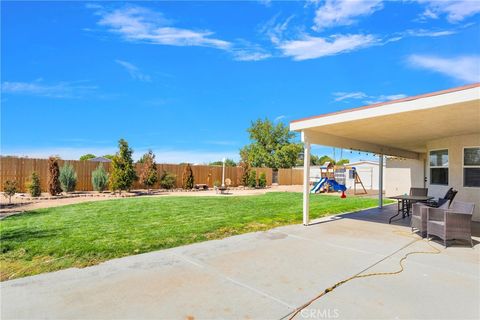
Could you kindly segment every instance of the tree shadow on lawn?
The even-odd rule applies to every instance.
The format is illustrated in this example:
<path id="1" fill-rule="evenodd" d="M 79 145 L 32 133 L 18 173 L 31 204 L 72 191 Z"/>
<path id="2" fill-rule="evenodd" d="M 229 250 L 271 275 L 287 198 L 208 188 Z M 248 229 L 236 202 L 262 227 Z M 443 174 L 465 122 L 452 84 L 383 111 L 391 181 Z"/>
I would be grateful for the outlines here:
<path id="1" fill-rule="evenodd" d="M 26 226 L 26 227 L 10 230 L 2 230 L 0 236 L 0 252 L 4 253 L 12 249 L 13 249 L 14 244 L 23 243 L 32 240 L 51 238 L 56 237 L 59 233 L 59 229 L 38 230 L 33 230 Z"/>

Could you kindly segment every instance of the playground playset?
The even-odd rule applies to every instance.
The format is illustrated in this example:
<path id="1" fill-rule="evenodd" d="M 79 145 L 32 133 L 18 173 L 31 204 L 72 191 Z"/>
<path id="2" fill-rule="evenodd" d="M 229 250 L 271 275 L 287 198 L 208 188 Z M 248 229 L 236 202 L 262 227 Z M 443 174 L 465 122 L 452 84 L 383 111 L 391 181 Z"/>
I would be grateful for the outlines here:
<path id="1" fill-rule="evenodd" d="M 320 176 L 318 181 L 314 183 L 310 193 L 336 192 L 342 192 L 341 198 L 346 198 L 345 192 L 347 188 L 345 187 L 346 181 L 346 175 L 349 169 L 351 170 L 355 180 L 354 183 L 354 194 L 359 194 L 356 189 L 357 184 L 360 184 L 363 189 L 363 194 L 366 194 L 367 192 L 359 176 L 356 171 L 355 167 L 341 166 L 336 166 L 329 162 L 327 162 L 322 166 L 320 168 Z"/>

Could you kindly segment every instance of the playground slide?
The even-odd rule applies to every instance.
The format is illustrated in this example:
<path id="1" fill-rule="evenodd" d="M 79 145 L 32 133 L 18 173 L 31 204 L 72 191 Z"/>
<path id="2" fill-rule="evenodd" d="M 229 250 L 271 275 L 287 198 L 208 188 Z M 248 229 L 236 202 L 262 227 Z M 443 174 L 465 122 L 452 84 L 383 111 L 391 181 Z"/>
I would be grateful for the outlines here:
<path id="1" fill-rule="evenodd" d="M 323 185 L 328 179 L 327 178 L 323 178 L 321 179 L 317 182 L 316 182 L 311 190 L 311 193 L 315 193 L 319 192 L 320 189 Z"/>
<path id="2" fill-rule="evenodd" d="M 346 186 L 342 184 L 340 184 L 335 180 L 331 179 L 327 181 L 333 190 L 338 191 L 346 191 Z"/>

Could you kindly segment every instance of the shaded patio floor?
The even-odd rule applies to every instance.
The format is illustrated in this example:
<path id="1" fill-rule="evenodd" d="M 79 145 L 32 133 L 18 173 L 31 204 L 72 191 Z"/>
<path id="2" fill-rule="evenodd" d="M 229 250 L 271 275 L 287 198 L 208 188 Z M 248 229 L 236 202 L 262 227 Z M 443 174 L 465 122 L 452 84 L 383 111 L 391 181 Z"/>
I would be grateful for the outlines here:
<path id="1" fill-rule="evenodd" d="M 371 272 L 395 271 L 399 268 L 398 262 L 405 253 L 417 250 L 432 250 L 424 241 L 416 241 L 409 232 L 408 219 L 400 219 L 389 226 L 388 221 L 397 206 L 388 206 L 383 209 L 371 209 L 315 221 L 311 226 L 293 225 L 267 231 L 247 234 L 108 261 L 99 265 L 82 269 L 72 269 L 14 280 L 1 283 L 1 315 L 3 319 L 24 318 L 52 318 L 75 319 L 83 318 L 122 319 L 132 318 L 179 319 L 236 319 L 240 318 L 279 319 L 287 317 L 293 310 L 335 283 L 362 271 Z M 358 319 L 420 318 L 425 319 L 479 319 L 480 275 L 479 223 L 474 225 L 475 247 L 471 249 L 467 244 L 455 243 L 445 250 L 439 242 L 430 242 L 442 253 L 413 255 L 406 260 L 404 272 L 393 276 L 382 276 L 353 280 L 339 287 L 298 314 L 297 319 L 323 319 L 327 318 Z"/>

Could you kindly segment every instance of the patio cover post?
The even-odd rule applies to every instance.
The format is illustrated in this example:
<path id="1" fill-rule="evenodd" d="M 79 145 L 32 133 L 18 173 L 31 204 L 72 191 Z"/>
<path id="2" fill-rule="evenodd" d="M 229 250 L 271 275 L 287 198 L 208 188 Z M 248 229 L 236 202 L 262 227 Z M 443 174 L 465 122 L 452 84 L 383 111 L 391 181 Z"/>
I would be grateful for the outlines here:
<path id="1" fill-rule="evenodd" d="M 378 202 L 379 200 L 378 207 L 381 208 L 383 207 L 383 166 L 384 156 L 385 155 L 381 154 L 379 156 L 379 188 L 378 193 L 379 191 L 379 195 Z"/>
<path id="2" fill-rule="evenodd" d="M 311 150 L 310 142 L 306 140 L 305 136 L 302 131 L 302 139 L 304 143 L 304 170 L 303 201 L 303 223 L 306 227 L 309 223 L 309 207 L 310 183 L 309 185 L 310 179 L 310 148 Z"/>

